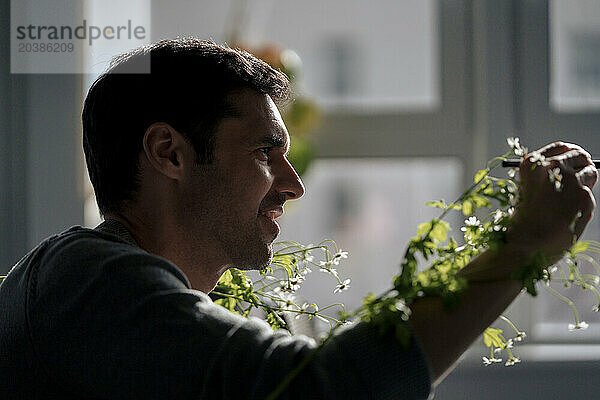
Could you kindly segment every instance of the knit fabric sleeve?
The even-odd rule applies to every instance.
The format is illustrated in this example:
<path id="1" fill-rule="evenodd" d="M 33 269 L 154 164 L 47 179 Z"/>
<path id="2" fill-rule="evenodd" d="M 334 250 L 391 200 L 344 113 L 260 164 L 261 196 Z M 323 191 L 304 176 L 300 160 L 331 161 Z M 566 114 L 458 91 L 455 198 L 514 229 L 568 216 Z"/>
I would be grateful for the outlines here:
<path id="1" fill-rule="evenodd" d="M 267 324 L 255 318 L 242 318 L 213 303 L 204 293 L 190 289 L 181 271 L 167 261 L 127 245 L 98 246 L 97 238 L 79 238 L 63 245 L 60 250 L 50 251 L 30 282 L 27 315 L 34 349 L 45 372 L 52 381 L 66 392 L 82 398 L 142 399 L 263 399 L 306 357 L 318 346 L 312 339 L 273 332 Z M 401 347 L 392 336 L 382 336 L 368 324 L 358 324 L 343 331 L 325 345 L 279 398 L 288 399 L 428 399 L 431 386 L 428 363 L 415 337 L 408 348 Z"/>

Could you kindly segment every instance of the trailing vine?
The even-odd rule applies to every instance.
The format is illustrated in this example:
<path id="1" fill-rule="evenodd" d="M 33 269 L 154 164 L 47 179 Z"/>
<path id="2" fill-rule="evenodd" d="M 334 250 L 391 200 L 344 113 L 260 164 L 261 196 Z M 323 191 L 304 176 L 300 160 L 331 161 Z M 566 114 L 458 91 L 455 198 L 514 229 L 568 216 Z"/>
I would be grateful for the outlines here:
<path id="1" fill-rule="evenodd" d="M 398 320 L 408 321 L 411 314 L 410 306 L 418 297 L 429 296 L 439 297 L 448 309 L 455 307 L 469 282 L 457 273 L 476 256 L 487 249 L 497 249 L 504 245 L 518 196 L 517 169 L 508 170 L 508 177 L 499 178 L 491 175 L 510 156 L 524 157 L 528 150 L 520 145 L 518 138 L 508 138 L 510 151 L 489 161 L 485 168 L 476 172 L 472 185 L 455 201 L 447 203 L 443 200 L 427 202 L 427 206 L 440 209 L 439 216 L 418 226 L 416 234 L 408 243 L 400 264 L 400 273 L 392 278 L 392 288 L 379 295 L 371 293 L 365 296 L 360 307 L 350 312 L 340 303 L 321 308 L 315 302 L 297 301 L 294 295 L 308 273 L 317 270 L 327 273 L 333 280 L 336 292 L 348 289 L 351 280 L 339 278 L 337 267 L 348 254 L 331 241 L 306 246 L 293 242 L 280 243 L 271 266 L 260 274 L 260 279 L 253 282 L 240 270 L 231 270 L 222 277 L 214 293 L 222 297 L 215 302 L 246 317 L 254 307 L 262 310 L 273 329 L 291 329 L 288 322 L 293 318 L 318 318 L 330 323 L 330 332 L 321 345 L 331 337 L 337 328 L 347 323 L 362 321 L 375 325 L 382 333 L 393 332 L 400 343 L 407 345 L 412 331 L 404 324 L 399 324 Z M 544 288 L 566 304 L 573 311 L 573 323 L 567 327 L 571 330 L 584 329 L 589 325 L 580 319 L 575 303 L 553 287 L 556 282 L 562 286 L 576 286 L 593 294 L 598 302 L 593 311 L 600 310 L 600 266 L 591 255 L 600 253 L 600 244 L 592 241 L 579 241 L 565 254 L 563 260 L 551 267 L 541 253 L 534 256 L 528 265 L 514 272 L 512 278 L 519 280 L 530 295 L 537 296 L 537 283 L 542 282 Z M 514 347 L 528 336 L 504 315 L 498 319 L 507 325 L 507 333 L 500 328 L 488 327 L 483 334 L 483 341 L 490 355 L 482 357 L 483 365 L 489 365 L 502 362 L 508 367 L 522 361 L 514 352 Z M 450 224 L 445 220 L 451 212 L 460 213 L 465 217 L 460 243 L 449 235 Z M 275 399 L 310 360 L 304 360 L 269 397 Z M 562 188 L 560 170 L 550 170 L 549 179 L 558 191 Z M 582 274 L 580 267 L 584 262 L 594 266 L 596 274 Z M 545 164 L 543 156 L 535 155 L 534 163 Z M 427 269 L 419 268 L 419 263 L 428 263 Z M 326 311 L 338 310 L 337 317 Z M 502 353 L 506 353 L 506 361 L 502 361 Z"/>

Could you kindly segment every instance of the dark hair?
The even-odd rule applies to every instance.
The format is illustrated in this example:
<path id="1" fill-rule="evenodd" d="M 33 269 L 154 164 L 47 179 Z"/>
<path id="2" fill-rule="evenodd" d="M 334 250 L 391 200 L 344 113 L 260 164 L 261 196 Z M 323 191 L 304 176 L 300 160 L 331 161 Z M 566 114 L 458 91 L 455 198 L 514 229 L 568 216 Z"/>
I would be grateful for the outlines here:
<path id="1" fill-rule="evenodd" d="M 101 214 L 122 211 L 126 201 L 133 199 L 139 187 L 139 172 L 138 157 L 143 148 L 142 142 L 146 129 L 155 122 L 165 122 L 183 134 L 192 145 L 197 155 L 197 163 L 212 163 L 214 148 L 214 133 L 221 119 L 231 114 L 235 107 L 227 102 L 228 94 L 237 89 L 250 88 L 269 95 L 278 104 L 285 102 L 290 94 L 289 82 L 284 74 L 246 52 L 218 45 L 213 42 L 189 38 L 178 38 L 139 48 L 113 59 L 108 70 L 97 79 L 91 87 L 85 101 L 82 115 L 83 129 L 83 146 L 90 178 L 93 185 Z M 148 62 L 149 57 L 150 73 L 138 73 L 144 62 Z"/>

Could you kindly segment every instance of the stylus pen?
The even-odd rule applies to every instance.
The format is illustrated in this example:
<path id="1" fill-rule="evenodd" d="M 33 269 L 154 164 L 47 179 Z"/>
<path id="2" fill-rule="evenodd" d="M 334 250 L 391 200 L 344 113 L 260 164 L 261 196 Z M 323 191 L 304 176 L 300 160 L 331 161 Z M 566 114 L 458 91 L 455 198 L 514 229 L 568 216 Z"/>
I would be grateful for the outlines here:
<path id="1" fill-rule="evenodd" d="M 520 163 L 521 163 L 521 159 L 509 159 L 502 161 L 502 167 L 515 168 L 519 167 Z M 600 160 L 592 160 L 596 168 L 600 168 Z"/>

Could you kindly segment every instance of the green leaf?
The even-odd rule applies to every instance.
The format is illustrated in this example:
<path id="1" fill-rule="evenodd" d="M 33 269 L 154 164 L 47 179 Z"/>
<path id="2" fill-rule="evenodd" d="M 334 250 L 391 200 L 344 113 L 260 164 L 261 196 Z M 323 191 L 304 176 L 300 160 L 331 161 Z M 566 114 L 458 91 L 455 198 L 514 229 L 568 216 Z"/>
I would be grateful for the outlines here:
<path id="1" fill-rule="evenodd" d="M 218 282 L 218 284 L 223 284 L 221 285 L 227 286 L 231 285 L 232 281 L 232 275 L 230 270 L 227 270 L 221 277 Z"/>
<path id="2" fill-rule="evenodd" d="M 417 231 L 417 235 L 420 237 L 423 235 L 427 234 L 430 231 L 432 222 L 426 222 L 418 225 Z"/>
<path id="3" fill-rule="evenodd" d="M 465 216 L 469 216 L 473 214 L 474 211 L 473 204 L 470 200 L 465 200 L 462 204 L 462 212 Z"/>
<path id="4" fill-rule="evenodd" d="M 471 200 L 476 208 L 486 207 L 490 207 L 490 201 L 486 198 L 482 196 L 475 195 L 473 196 L 472 196 Z"/>
<path id="5" fill-rule="evenodd" d="M 500 329 L 492 328 L 490 327 L 485 330 L 483 334 L 483 338 L 485 346 L 499 348 L 503 348 L 504 342 L 502 335 L 503 331 Z"/>
<path id="6" fill-rule="evenodd" d="M 446 209 L 446 205 L 443 199 L 439 201 L 430 201 L 426 203 L 426 206 L 434 207 L 437 208 Z"/>
<path id="7" fill-rule="evenodd" d="M 486 185 L 484 187 L 482 192 L 484 195 L 493 196 L 494 194 L 494 189 L 493 184 L 492 186 L 489 182 L 489 180 Z"/>
<path id="8" fill-rule="evenodd" d="M 293 255 L 285 254 L 287 255 L 274 255 L 273 258 L 273 262 L 285 268 L 291 273 L 292 269 L 297 262 L 297 258 Z"/>
<path id="9" fill-rule="evenodd" d="M 214 303 L 223 307 L 234 313 L 238 313 L 238 312 L 235 307 L 236 307 L 237 303 L 238 303 L 236 299 L 231 298 L 227 297 L 223 297 L 215 300 Z"/>
<path id="10" fill-rule="evenodd" d="M 572 257 L 573 257 L 577 254 L 585 252 L 589 247 L 590 242 L 584 241 L 578 241 L 573 245 L 569 251 L 570 252 Z"/>
<path id="11" fill-rule="evenodd" d="M 489 172 L 489 169 L 482 169 L 484 170 L 480 170 L 475 174 L 474 179 L 474 183 L 476 184 L 480 182 Z"/>
<path id="12" fill-rule="evenodd" d="M 450 226 L 448 222 L 444 221 L 437 221 L 432 228 L 430 233 L 430 237 L 434 240 L 438 241 L 438 243 L 441 243 L 447 240 L 447 233 L 450 229 Z"/>

